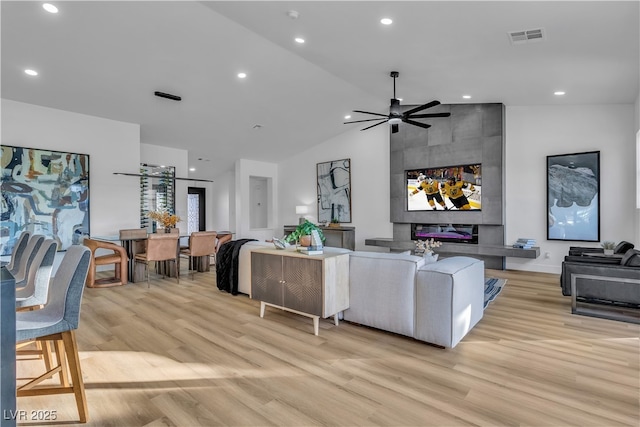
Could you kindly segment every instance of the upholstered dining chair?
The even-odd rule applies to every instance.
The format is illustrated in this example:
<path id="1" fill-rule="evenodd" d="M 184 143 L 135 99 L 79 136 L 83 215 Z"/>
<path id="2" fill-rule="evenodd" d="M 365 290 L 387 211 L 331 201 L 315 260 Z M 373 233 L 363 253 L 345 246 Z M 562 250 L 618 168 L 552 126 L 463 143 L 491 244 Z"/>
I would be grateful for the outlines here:
<path id="1" fill-rule="evenodd" d="M 214 231 L 203 231 L 201 232 L 192 232 L 189 239 L 189 246 L 185 249 L 181 249 L 180 255 L 185 258 L 188 258 L 189 272 L 191 272 L 192 278 L 193 280 L 196 267 L 194 257 L 208 257 L 215 253 L 217 238 L 217 233 Z"/>
<path id="2" fill-rule="evenodd" d="M 87 246 L 73 245 L 68 248 L 50 285 L 50 297 L 48 302 L 41 310 L 16 312 L 16 343 L 34 340 L 40 342 L 54 341 L 57 364 L 38 377 L 17 387 L 17 396 L 22 397 L 66 393 L 74 393 L 81 423 L 88 421 L 88 411 L 83 380 L 75 335 L 75 331 L 78 327 L 81 302 L 85 281 L 90 267 L 91 253 Z M 45 380 L 51 378 L 57 373 L 60 377 L 60 385 L 40 384 Z"/>
<path id="3" fill-rule="evenodd" d="M 10 261 L 1 263 L 0 265 L 4 266 L 10 271 L 14 270 L 15 266 L 20 263 L 20 260 L 25 250 L 31 233 L 27 231 L 23 231 L 17 239 L 15 244 L 12 250 Z"/>
<path id="4" fill-rule="evenodd" d="M 19 264 L 15 265 L 13 270 L 9 270 L 14 277 L 17 290 L 23 287 L 25 287 L 30 267 L 36 254 L 45 238 L 43 235 L 31 235 L 27 243 L 27 245 L 21 258 Z"/>
<path id="5" fill-rule="evenodd" d="M 47 304 L 49 290 L 50 280 L 57 247 L 57 243 L 52 239 L 45 239 L 38 250 L 30 268 L 26 286 L 16 291 L 16 310 L 22 310 L 41 306 Z"/>
<path id="6" fill-rule="evenodd" d="M 149 263 L 152 262 L 156 263 L 162 261 L 173 261 L 175 266 L 177 282 L 179 283 L 179 265 L 178 261 L 179 237 L 179 233 L 154 233 L 148 235 L 145 248 L 145 252 L 141 253 L 135 255 L 135 265 L 144 264 L 146 268 L 146 274 L 148 287 L 150 287 L 149 276 L 150 274 Z M 164 268 L 163 272 L 167 272 L 169 268 Z"/>
<path id="7" fill-rule="evenodd" d="M 128 283 L 128 257 L 125 248 L 119 245 L 109 242 L 87 238 L 82 243 L 91 250 L 91 265 L 87 276 L 86 285 L 92 288 L 110 287 L 124 285 Z M 114 276 L 104 278 L 96 279 L 97 266 L 113 264 L 114 263 Z M 100 255 L 95 253 L 99 251 L 109 251 Z"/>

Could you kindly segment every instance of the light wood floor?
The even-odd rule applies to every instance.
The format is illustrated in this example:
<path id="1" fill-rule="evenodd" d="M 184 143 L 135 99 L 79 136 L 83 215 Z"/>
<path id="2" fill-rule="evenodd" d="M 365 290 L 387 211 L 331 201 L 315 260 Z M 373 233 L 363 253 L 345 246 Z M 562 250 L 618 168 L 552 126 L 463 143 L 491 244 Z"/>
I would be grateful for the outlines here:
<path id="1" fill-rule="evenodd" d="M 322 320 L 319 336 L 313 336 L 310 318 L 269 308 L 263 320 L 259 316 L 259 303 L 244 296 L 233 296 L 216 290 L 214 273 L 196 273 L 195 280 L 183 275 L 179 285 L 172 279 L 154 280 L 149 290 L 144 282 L 109 289 L 86 289 L 77 334 L 89 409 L 90 426 L 292 426 L 337 425 L 450 426 L 482 425 L 503 426 L 640 426 L 640 325 L 570 314 L 570 299 L 561 295 L 556 275 L 489 270 L 488 275 L 509 279 L 504 290 L 485 312 L 484 317 L 454 350 L 443 350 L 407 338 L 347 323 L 335 327 L 332 320 Z M 78 418 L 73 395 L 18 398 L 18 410 L 56 410 L 56 425 L 73 424 Z M 18 377 L 25 377 L 42 364 L 41 360 L 18 363 Z M 18 425 L 47 425 L 29 420 Z"/>

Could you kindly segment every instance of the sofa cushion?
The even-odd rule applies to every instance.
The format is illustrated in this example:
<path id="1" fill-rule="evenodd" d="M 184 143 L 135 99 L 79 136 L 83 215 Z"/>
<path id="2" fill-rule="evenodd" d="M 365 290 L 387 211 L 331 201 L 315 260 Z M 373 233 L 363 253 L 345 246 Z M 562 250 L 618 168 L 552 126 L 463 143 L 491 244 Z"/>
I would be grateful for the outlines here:
<path id="1" fill-rule="evenodd" d="M 640 251 L 634 249 L 630 249 L 625 252 L 625 253 L 620 263 L 620 264 L 624 266 L 635 267 L 640 267 Z"/>
<path id="2" fill-rule="evenodd" d="M 415 278 L 417 270 L 425 263 L 422 257 L 392 253 L 382 253 L 355 251 L 350 254 L 349 264 L 350 290 L 350 298 L 349 309 L 345 310 L 344 315 L 345 320 L 380 329 L 412 337 L 414 333 L 415 293 Z"/>

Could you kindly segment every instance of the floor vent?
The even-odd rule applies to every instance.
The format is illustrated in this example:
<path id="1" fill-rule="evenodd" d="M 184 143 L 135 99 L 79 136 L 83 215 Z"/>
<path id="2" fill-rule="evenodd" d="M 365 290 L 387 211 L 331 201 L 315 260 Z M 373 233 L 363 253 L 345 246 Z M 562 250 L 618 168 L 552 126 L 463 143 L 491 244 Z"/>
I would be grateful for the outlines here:
<path id="1" fill-rule="evenodd" d="M 546 39 L 545 34 L 543 28 L 537 28 L 539 29 L 534 29 L 518 31 L 513 31 L 508 33 L 510 40 L 512 44 L 519 44 L 542 41 Z"/>

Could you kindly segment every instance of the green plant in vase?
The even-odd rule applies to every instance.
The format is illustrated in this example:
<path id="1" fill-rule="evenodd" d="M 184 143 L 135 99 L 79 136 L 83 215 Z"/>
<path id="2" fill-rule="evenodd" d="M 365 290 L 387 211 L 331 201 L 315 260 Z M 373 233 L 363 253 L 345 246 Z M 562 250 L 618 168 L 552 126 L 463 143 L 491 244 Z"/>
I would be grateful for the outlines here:
<path id="1" fill-rule="evenodd" d="M 288 242 L 299 242 L 303 236 L 311 236 L 312 231 L 317 231 L 322 241 L 324 242 L 325 238 L 321 229 L 316 225 L 307 220 L 306 220 L 301 224 L 299 224 L 293 232 L 286 236 L 285 241 Z"/>

